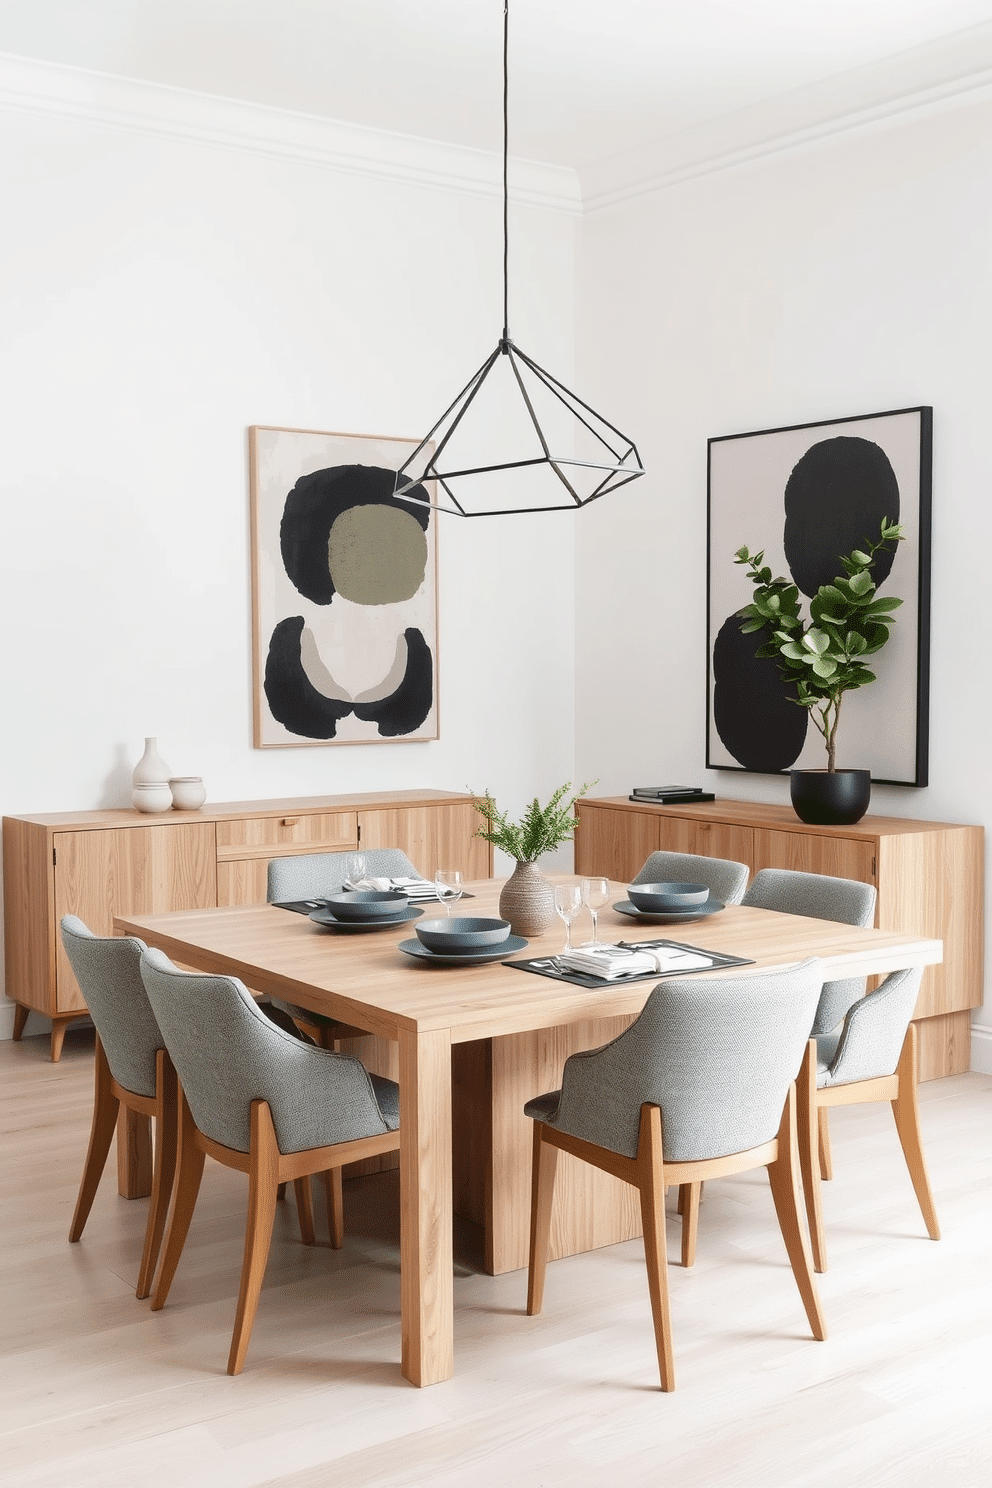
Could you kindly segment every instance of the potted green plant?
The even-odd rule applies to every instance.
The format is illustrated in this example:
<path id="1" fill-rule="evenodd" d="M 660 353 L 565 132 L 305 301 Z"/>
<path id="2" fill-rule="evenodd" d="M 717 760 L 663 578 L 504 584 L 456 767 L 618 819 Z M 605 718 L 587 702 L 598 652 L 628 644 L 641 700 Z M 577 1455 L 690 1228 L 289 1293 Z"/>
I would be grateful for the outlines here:
<path id="1" fill-rule="evenodd" d="M 851 824 L 864 815 L 870 800 L 870 770 L 836 768 L 837 734 L 844 694 L 877 680 L 865 659 L 879 652 L 888 641 L 895 611 L 904 601 L 894 596 L 877 597 L 873 573 L 877 555 L 905 538 L 901 525 L 882 518 L 879 537 L 838 560 L 845 573 L 819 589 L 810 602 L 808 621 L 800 613 L 798 587 L 789 579 L 773 577 L 761 551 L 753 555 L 745 545 L 736 552 L 734 562 L 745 565 L 754 588 L 754 601 L 737 612 L 742 632 L 764 636 L 755 655 L 774 659 L 796 705 L 805 708 L 824 739 L 827 755 L 826 770 L 792 770 L 791 775 L 792 802 L 799 818 L 810 823 Z"/>
<path id="2" fill-rule="evenodd" d="M 542 807 L 537 796 L 531 801 L 519 822 L 511 822 L 505 812 L 501 811 L 488 789 L 474 804 L 486 823 L 475 834 L 516 860 L 515 869 L 501 891 L 499 906 L 500 916 L 509 921 L 514 935 L 533 936 L 543 933 L 554 920 L 553 888 L 536 867 L 537 859 L 570 839 L 578 822 L 573 813 L 574 802 L 585 794 L 593 782 L 586 783 L 568 799 L 571 782 L 567 782 L 553 793 L 547 804 Z"/>

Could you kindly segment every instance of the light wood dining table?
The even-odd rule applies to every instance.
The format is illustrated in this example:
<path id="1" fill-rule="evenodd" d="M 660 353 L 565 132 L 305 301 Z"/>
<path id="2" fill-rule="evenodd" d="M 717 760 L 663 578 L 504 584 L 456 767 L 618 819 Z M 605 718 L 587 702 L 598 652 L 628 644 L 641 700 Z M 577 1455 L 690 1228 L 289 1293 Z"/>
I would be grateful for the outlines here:
<path id="1" fill-rule="evenodd" d="M 412 925 L 364 934 L 337 934 L 274 905 L 116 917 L 115 932 L 136 935 L 188 968 L 237 976 L 254 992 L 293 1002 L 397 1043 L 400 1096 L 401 1320 L 402 1374 L 418 1386 L 444 1381 L 454 1373 L 453 1319 L 452 1082 L 453 1054 L 462 1046 L 505 1050 L 513 1066 L 525 1048 L 526 1076 L 492 1095 L 490 1142 L 496 1152 L 492 1168 L 510 1199 L 490 1194 L 494 1235 L 513 1230 L 500 1270 L 526 1263 L 519 1236 L 525 1229 L 529 1147 L 522 1100 L 556 1086 L 567 1053 L 607 1041 L 642 1009 L 655 980 L 584 988 L 497 963 L 478 966 L 429 965 L 404 955 L 397 943 L 414 935 Z M 942 957 L 941 941 L 733 906 L 707 918 L 665 926 L 643 924 L 608 908 L 599 912 L 599 939 L 631 942 L 665 937 L 702 949 L 750 958 L 759 969 L 787 966 L 814 955 L 823 958 L 828 979 L 883 973 L 909 965 L 938 963 Z M 492 881 L 466 885 L 475 897 L 461 906 L 473 916 L 495 914 L 501 883 Z M 560 951 L 564 934 L 558 923 L 517 956 L 548 956 Z M 601 1230 L 576 1248 L 609 1242 Z M 626 898 L 623 885 L 615 885 L 612 901 Z M 742 974 L 738 968 L 700 976 Z M 540 1043 L 520 1045 L 520 1036 Z"/>

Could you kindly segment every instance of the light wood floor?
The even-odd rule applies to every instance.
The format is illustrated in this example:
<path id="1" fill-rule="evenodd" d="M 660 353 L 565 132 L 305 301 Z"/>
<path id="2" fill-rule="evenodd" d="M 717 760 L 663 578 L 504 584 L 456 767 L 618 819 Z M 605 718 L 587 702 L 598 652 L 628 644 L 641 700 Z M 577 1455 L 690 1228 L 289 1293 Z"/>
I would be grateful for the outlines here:
<path id="1" fill-rule="evenodd" d="M 299 1244 L 292 1205 L 282 1205 L 246 1372 L 235 1380 L 224 1374 L 240 1265 L 246 1190 L 245 1180 L 208 1162 L 198 1210 L 168 1305 L 157 1315 L 133 1298 L 146 1204 L 121 1200 L 108 1170 L 81 1244 L 66 1242 L 86 1142 L 91 1105 L 92 1033 L 70 1031 L 61 1065 L 47 1063 L 47 1039 L 0 1044 L 2 1171 L 0 1335 L 0 1479 L 7 1488 L 200 1488 L 363 1488 L 470 1488 L 679 1484 L 683 1488 L 985 1488 L 990 1481 L 992 1078 L 968 1074 L 921 1086 L 924 1133 L 944 1240 L 927 1240 L 886 1109 L 842 1108 L 832 1118 L 836 1178 L 825 1190 L 831 1269 L 820 1281 L 831 1339 L 812 1342 L 776 1229 L 767 1182 L 761 1173 L 712 1185 L 704 1195 L 697 1266 L 670 1269 L 678 1391 L 660 1394 L 640 1241 L 552 1264 L 542 1317 L 524 1316 L 525 1274 L 489 1278 L 471 1266 L 472 1234 L 460 1235 L 455 1291 L 456 1378 L 419 1392 L 399 1375 L 399 1289 L 395 1174 L 385 1174 L 348 1185 L 345 1251 Z M 677 1259 L 680 1221 L 669 1216 L 669 1251 Z"/>

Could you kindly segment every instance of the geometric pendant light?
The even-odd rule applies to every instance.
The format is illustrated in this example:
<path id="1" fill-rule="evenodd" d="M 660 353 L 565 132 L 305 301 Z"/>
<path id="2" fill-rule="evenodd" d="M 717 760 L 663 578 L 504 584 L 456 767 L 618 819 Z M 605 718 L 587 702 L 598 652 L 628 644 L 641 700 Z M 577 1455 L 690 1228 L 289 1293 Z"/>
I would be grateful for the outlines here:
<path id="1" fill-rule="evenodd" d="M 626 484 L 645 473 L 635 444 L 523 351 L 509 337 L 508 320 L 508 2 L 504 2 L 503 93 L 503 332 L 497 345 L 397 473 L 394 494 L 424 504 L 424 482 L 436 482 L 430 506 L 465 517 L 578 508 Z"/>

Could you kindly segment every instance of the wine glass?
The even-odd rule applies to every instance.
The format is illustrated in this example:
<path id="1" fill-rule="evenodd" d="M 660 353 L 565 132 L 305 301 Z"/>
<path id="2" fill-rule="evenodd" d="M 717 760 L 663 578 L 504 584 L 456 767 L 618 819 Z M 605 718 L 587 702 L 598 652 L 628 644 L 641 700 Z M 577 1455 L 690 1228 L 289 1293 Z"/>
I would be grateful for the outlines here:
<path id="1" fill-rule="evenodd" d="M 461 871 L 452 869 L 440 869 L 436 872 L 434 881 L 437 897 L 445 905 L 447 916 L 451 916 L 451 905 L 459 900 L 463 891 L 463 881 Z"/>
<path id="2" fill-rule="evenodd" d="M 564 953 L 571 952 L 571 924 L 581 908 L 582 900 L 580 885 L 575 884 L 557 885 L 554 891 L 554 904 L 556 912 L 566 925 L 566 939 L 564 949 Z"/>
<path id="3" fill-rule="evenodd" d="M 590 912 L 593 930 L 591 944 L 598 944 L 597 918 L 599 909 L 605 906 L 610 896 L 609 881 L 601 877 L 585 878 L 581 881 L 581 899 Z"/>
<path id="4" fill-rule="evenodd" d="M 355 886 L 365 880 L 367 873 L 367 860 L 363 853 L 357 852 L 350 855 L 348 862 L 348 882 Z"/>

